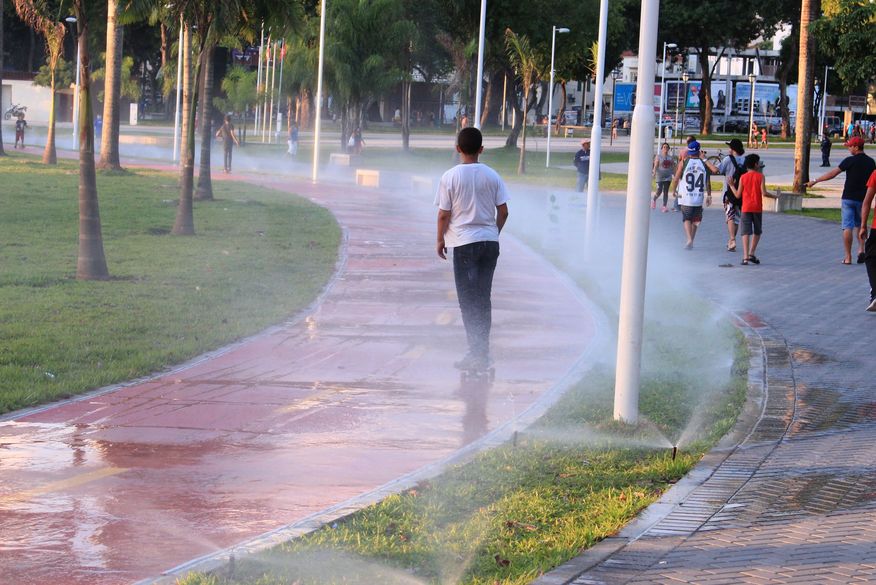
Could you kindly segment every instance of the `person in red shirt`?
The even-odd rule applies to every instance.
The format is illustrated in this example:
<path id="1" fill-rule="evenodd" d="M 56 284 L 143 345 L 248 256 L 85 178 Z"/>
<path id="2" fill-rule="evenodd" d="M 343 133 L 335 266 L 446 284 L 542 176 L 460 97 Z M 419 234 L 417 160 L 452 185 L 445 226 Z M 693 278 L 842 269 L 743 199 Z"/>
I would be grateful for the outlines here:
<path id="1" fill-rule="evenodd" d="M 757 154 L 748 154 L 745 159 L 745 166 L 747 170 L 740 178 L 736 196 L 742 201 L 741 208 L 741 229 L 743 248 L 743 256 L 742 265 L 755 264 L 761 264 L 755 253 L 762 233 L 763 196 L 766 190 L 765 178 L 762 172 L 763 167 Z"/>
<path id="2" fill-rule="evenodd" d="M 874 213 L 874 221 L 868 237 L 867 232 L 867 226 L 870 212 L 873 201 L 876 194 L 876 169 L 871 174 L 867 182 L 867 189 L 864 200 L 862 204 L 861 219 L 861 226 L 859 232 L 859 239 L 863 240 L 866 238 L 864 249 L 864 263 L 866 267 L 871 290 L 870 291 L 870 302 L 866 310 L 870 312 L 876 312 L 876 213 Z"/>

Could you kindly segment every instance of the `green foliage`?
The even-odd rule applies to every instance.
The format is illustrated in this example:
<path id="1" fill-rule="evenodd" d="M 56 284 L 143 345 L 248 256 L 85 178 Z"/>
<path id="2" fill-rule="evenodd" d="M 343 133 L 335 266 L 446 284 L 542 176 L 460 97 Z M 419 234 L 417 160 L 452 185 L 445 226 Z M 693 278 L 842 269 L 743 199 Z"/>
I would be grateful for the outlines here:
<path id="1" fill-rule="evenodd" d="M 255 103 L 257 95 L 256 88 L 257 72 L 238 65 L 231 67 L 221 82 L 221 88 L 226 97 L 214 97 L 214 105 L 222 111 L 240 113 L 245 111 L 249 105 Z"/>
<path id="2" fill-rule="evenodd" d="M 825 15 L 812 24 L 812 31 L 818 43 L 819 49 L 834 59 L 834 69 L 838 74 L 846 91 L 855 91 L 876 79 L 876 16 L 876 3 L 860 0 L 835 0 L 826 6 Z"/>
<path id="3" fill-rule="evenodd" d="M 0 172 L 7 187 L 0 192 L 0 202 L 5 210 L 0 222 L 5 244 L 0 248 L 0 394 L 0 412 L 33 405 L 148 374 L 253 333 L 288 317 L 312 301 L 332 272 L 339 240 L 339 229 L 327 211 L 288 194 L 223 181 L 215 186 L 217 202 L 197 204 L 199 237 L 179 238 L 168 235 L 176 209 L 177 178 L 154 172 L 97 175 L 103 197 L 100 210 L 107 257 L 114 277 L 111 281 L 76 281 L 71 271 L 75 265 L 77 224 L 76 171 L 72 162 L 61 162 L 57 168 L 46 168 L 34 160 L 19 156 L 0 159 Z"/>
<path id="4" fill-rule="evenodd" d="M 59 59 L 55 75 L 56 88 L 68 88 L 73 82 L 75 78 L 74 63 L 67 61 L 63 59 Z M 45 87 L 51 87 L 51 69 L 48 64 L 44 64 L 40 68 L 33 81 L 34 85 Z"/>
<path id="5" fill-rule="evenodd" d="M 140 85 L 138 79 L 132 79 L 131 73 L 135 62 L 131 56 L 123 56 L 121 63 L 121 88 L 120 95 L 132 101 L 138 101 L 141 93 Z M 106 74 L 105 67 L 101 67 L 93 72 L 91 76 L 92 80 L 104 80 Z M 98 92 L 98 100 L 103 101 L 104 97 L 104 90 Z M 105 62 L 106 53 L 101 53 L 100 58 L 103 63 Z"/>

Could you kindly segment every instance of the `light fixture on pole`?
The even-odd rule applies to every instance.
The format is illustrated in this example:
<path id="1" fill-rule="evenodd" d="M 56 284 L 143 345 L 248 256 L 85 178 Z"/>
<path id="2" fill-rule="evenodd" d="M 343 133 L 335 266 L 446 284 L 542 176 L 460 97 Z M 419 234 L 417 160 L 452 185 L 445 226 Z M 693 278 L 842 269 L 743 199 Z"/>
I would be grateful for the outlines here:
<path id="1" fill-rule="evenodd" d="M 179 161 L 180 134 L 181 108 L 182 75 L 183 63 L 183 15 L 180 13 L 180 25 L 178 45 L 177 75 L 176 102 L 174 121 L 173 154 L 173 162 Z"/>
<path id="2" fill-rule="evenodd" d="M 548 169 L 550 165 L 550 152 L 552 128 L 551 119 L 553 115 L 553 103 L 554 83 L 555 67 L 554 69 L 555 55 L 555 51 L 556 33 L 562 34 L 569 33 L 571 29 L 565 28 L 559 28 L 552 26 L 552 43 L 551 58 L 550 79 L 548 89 L 548 117 L 546 126 L 547 130 L 546 163 Z"/>
<path id="3" fill-rule="evenodd" d="M 600 9 L 596 62 L 596 78 L 594 100 L 593 123 L 591 129 L 591 153 L 589 165 L 589 177 L 586 201 L 585 232 L 585 253 L 588 258 L 596 258 L 595 245 L 597 240 L 595 232 L 598 225 L 598 213 L 600 205 L 599 184 L 603 114 L 603 97 L 605 74 L 605 52 L 607 40 L 608 0 L 600 0 Z"/>
<path id="4" fill-rule="evenodd" d="M 688 89 L 689 75 L 685 67 L 685 69 L 682 75 L 683 86 L 682 103 L 681 126 L 679 136 L 683 135 L 686 129 L 686 109 L 688 98 Z"/>
<path id="5" fill-rule="evenodd" d="M 654 155 L 654 108 L 651 100 L 638 99 L 633 111 L 631 128 L 629 174 L 626 202 L 618 328 L 617 355 L 614 400 L 614 419 L 629 424 L 636 424 L 638 419 L 638 405 L 641 367 L 650 213 L 648 198 L 642 195 L 651 191 L 651 166 Z M 641 0 L 639 56 L 656 54 L 659 0 Z M 638 96 L 650 95 L 653 91 L 655 59 L 640 59 L 637 83 Z"/>
<path id="6" fill-rule="evenodd" d="M 751 147 L 753 143 L 754 109 L 755 89 L 756 76 L 752 71 L 748 76 L 750 86 L 749 115 L 748 146 Z"/>
<path id="7" fill-rule="evenodd" d="M 613 143 L 613 139 L 615 132 L 615 123 L 614 114 L 615 110 L 616 90 L 617 79 L 621 76 L 621 72 L 619 68 L 612 69 L 611 76 L 613 81 L 612 94 L 611 110 L 610 131 L 610 145 L 614 144 Z"/>
<path id="8" fill-rule="evenodd" d="M 666 53 L 667 49 L 675 49 L 678 45 L 674 43 L 668 43 L 664 42 L 662 55 L 661 78 L 660 104 L 659 107 L 659 117 L 657 121 L 657 129 L 658 141 L 663 138 L 663 118 L 665 94 L 665 80 L 666 58 Z"/>
<path id="9" fill-rule="evenodd" d="M 316 96 L 316 114 L 314 128 L 314 145 L 312 171 L 312 182 L 316 183 L 318 179 L 318 170 L 320 139 L 322 94 L 324 59 L 325 35 L 326 11 L 326 0 L 321 0 L 318 63 L 317 91 Z"/>
<path id="10" fill-rule="evenodd" d="M 485 33 L 486 9 L 486 0 L 481 0 L 481 7 L 479 29 L 478 58 L 477 72 L 475 80 L 476 87 L 474 127 L 480 129 L 481 125 L 483 71 L 484 67 Z"/>
<path id="11" fill-rule="evenodd" d="M 79 39 L 77 18 L 74 16 L 69 16 L 64 19 L 67 23 L 71 24 L 74 30 L 74 38 L 76 39 L 77 49 L 76 72 L 73 111 L 73 128 L 74 148 L 78 150 L 79 146 L 79 109 L 80 87 L 81 54 L 79 46 Z"/>

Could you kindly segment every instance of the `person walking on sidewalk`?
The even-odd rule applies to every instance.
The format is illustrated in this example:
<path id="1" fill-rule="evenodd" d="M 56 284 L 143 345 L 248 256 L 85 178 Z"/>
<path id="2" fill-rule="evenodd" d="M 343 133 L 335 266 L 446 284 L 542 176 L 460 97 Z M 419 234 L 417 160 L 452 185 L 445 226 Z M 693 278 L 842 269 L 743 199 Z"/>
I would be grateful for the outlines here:
<path id="1" fill-rule="evenodd" d="M 575 155 L 573 162 L 577 172 L 576 192 L 581 192 L 588 187 L 589 177 L 590 151 L 590 139 L 584 138 L 581 142 L 581 147 Z"/>
<path id="2" fill-rule="evenodd" d="M 222 139 L 224 148 L 224 173 L 231 173 L 232 161 L 233 147 L 240 144 L 235 132 L 234 126 L 230 115 L 226 115 L 222 126 L 216 131 L 216 137 Z"/>
<path id="3" fill-rule="evenodd" d="M 852 137 L 845 143 L 850 155 L 842 161 L 838 167 L 831 170 L 814 180 L 808 182 L 806 186 L 810 188 L 816 184 L 832 179 L 842 172 L 846 173 L 845 183 L 842 194 L 841 209 L 844 251 L 843 264 L 847 265 L 851 264 L 851 255 L 853 230 L 858 238 L 858 251 L 857 264 L 864 264 L 864 241 L 860 234 L 862 210 L 862 205 L 867 189 L 867 180 L 876 168 L 876 162 L 864 153 L 864 139 L 860 137 Z"/>
<path id="4" fill-rule="evenodd" d="M 736 189 L 739 185 L 739 180 L 745 172 L 744 147 L 740 139 L 735 138 L 725 144 L 730 148 L 730 154 L 721 161 L 717 174 L 724 175 L 724 187 L 723 202 L 728 235 L 727 251 L 736 252 L 736 238 L 740 217 L 740 208 L 741 202 L 736 195 Z"/>
<path id="5" fill-rule="evenodd" d="M 822 158 L 822 162 L 821 167 L 830 167 L 830 163 L 829 161 L 832 142 L 830 138 L 826 132 L 822 134 L 822 139 L 820 143 L 820 149 Z"/>
<path id="6" fill-rule="evenodd" d="M 859 229 L 859 238 L 862 239 L 866 238 L 864 252 L 864 258 L 870 286 L 870 301 L 866 311 L 872 312 L 876 312 L 876 213 L 874 213 L 874 221 L 867 236 L 867 226 L 870 212 L 873 201 L 876 194 L 876 170 L 874 170 L 869 177 L 867 184 L 867 189 L 864 200 L 862 204 L 861 221 L 861 226 Z"/>
<path id="7" fill-rule="evenodd" d="M 508 218 L 508 195 L 504 182 L 493 169 L 478 161 L 483 149 L 481 131 L 474 127 L 461 129 L 457 137 L 456 151 L 460 154 L 461 163 L 444 173 L 440 181 L 435 201 L 438 208 L 437 223 L 437 255 L 446 260 L 447 248 L 453 248 L 453 264 L 457 295 L 468 342 L 468 354 L 453 365 L 462 370 L 485 369 L 491 364 L 489 344 L 491 325 L 491 292 L 493 276 L 499 255 L 499 235 Z"/>
<path id="8" fill-rule="evenodd" d="M 685 249 L 692 249 L 695 236 L 702 219 L 704 201 L 706 206 L 711 206 L 711 189 L 708 169 L 700 156 L 700 145 L 698 141 L 694 140 L 688 143 L 685 161 L 679 164 L 672 182 L 672 189 L 674 194 L 680 194 L 680 201 L 684 230 L 686 237 Z"/>
<path id="9" fill-rule="evenodd" d="M 762 226 L 763 196 L 766 191 L 765 178 L 762 172 L 763 167 L 757 154 L 749 154 L 744 161 L 746 172 L 740 177 L 736 195 L 741 201 L 741 231 L 743 247 L 743 256 L 742 265 L 755 264 L 761 264 L 755 253 L 762 233 Z"/>
<path id="10" fill-rule="evenodd" d="M 667 205 L 670 185 L 677 163 L 676 157 L 671 154 L 669 143 L 662 143 L 660 152 L 655 157 L 652 169 L 652 176 L 656 181 L 656 190 L 651 202 L 651 209 L 656 209 L 656 203 L 662 193 L 663 198 L 661 211 L 665 214 L 668 210 Z"/>

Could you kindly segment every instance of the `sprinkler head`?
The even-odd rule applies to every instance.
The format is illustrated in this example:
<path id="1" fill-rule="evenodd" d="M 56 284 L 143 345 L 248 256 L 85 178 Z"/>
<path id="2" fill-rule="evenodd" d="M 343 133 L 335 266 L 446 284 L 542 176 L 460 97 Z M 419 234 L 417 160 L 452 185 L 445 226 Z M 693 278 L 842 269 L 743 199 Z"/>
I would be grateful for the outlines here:
<path id="1" fill-rule="evenodd" d="M 518 438 L 518 431 L 515 430 L 513 434 L 512 441 L 512 446 L 516 447 L 517 446 Z"/>
<path id="2" fill-rule="evenodd" d="M 673 461 L 675 460 L 677 455 L 678 447 L 674 445 L 672 448 L 671 454 L 671 458 Z"/>

